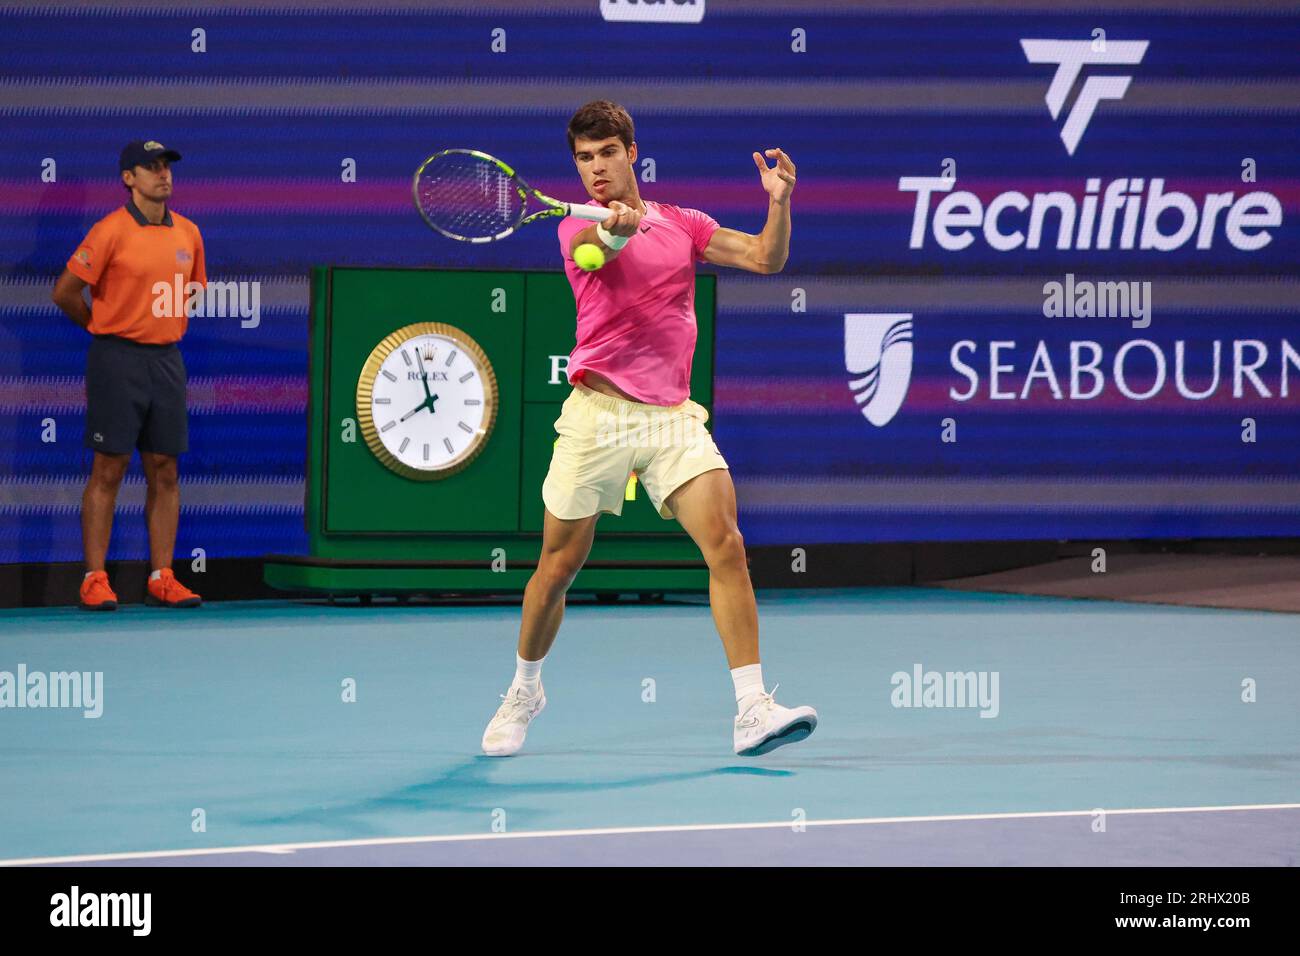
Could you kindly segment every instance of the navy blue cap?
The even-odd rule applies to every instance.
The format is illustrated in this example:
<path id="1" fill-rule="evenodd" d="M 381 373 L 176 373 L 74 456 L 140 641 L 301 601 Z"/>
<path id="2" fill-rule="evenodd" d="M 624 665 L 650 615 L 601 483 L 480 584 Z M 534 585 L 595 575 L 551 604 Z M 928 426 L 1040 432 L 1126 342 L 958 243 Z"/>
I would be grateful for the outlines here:
<path id="1" fill-rule="evenodd" d="M 158 142 L 152 140 L 148 141 L 132 141 L 125 146 L 120 155 L 120 170 L 131 170 L 137 165 L 146 166 L 157 158 L 164 158 L 172 162 L 181 160 L 181 154 L 173 150 L 168 149 Z"/>

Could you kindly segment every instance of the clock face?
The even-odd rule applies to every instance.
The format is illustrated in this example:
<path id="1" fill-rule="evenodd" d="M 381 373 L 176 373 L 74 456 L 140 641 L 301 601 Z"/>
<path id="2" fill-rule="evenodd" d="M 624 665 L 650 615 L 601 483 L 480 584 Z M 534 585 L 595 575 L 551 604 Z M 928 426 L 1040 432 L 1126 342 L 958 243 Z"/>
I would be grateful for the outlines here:
<path id="1" fill-rule="evenodd" d="M 365 363 L 358 384 L 357 401 L 358 421 L 369 448 L 389 469 L 415 480 L 436 480 L 461 471 L 484 448 L 494 423 L 498 400 L 495 374 L 485 354 L 473 339 L 458 329 L 442 323 L 417 323 L 396 331 L 378 344 Z"/>

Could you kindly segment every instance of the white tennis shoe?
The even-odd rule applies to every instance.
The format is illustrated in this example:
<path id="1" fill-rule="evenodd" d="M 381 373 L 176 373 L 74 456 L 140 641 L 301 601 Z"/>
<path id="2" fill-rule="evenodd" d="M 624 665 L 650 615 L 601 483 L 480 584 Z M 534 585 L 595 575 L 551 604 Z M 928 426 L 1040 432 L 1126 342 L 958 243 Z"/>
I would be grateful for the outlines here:
<path id="1" fill-rule="evenodd" d="M 483 752 L 489 756 L 509 756 L 518 752 L 523 746 L 528 726 L 547 704 L 544 691 L 539 681 L 536 695 L 529 697 L 521 686 L 512 686 L 502 698 L 503 702 L 486 728 L 482 741 Z"/>
<path id="2" fill-rule="evenodd" d="M 743 709 L 735 719 L 734 732 L 734 749 L 738 755 L 747 757 L 763 755 L 784 745 L 804 740 L 815 730 L 818 722 L 817 712 L 810 706 L 787 708 L 775 703 L 773 696 L 777 687 L 771 691 L 754 694 L 742 701 Z"/>

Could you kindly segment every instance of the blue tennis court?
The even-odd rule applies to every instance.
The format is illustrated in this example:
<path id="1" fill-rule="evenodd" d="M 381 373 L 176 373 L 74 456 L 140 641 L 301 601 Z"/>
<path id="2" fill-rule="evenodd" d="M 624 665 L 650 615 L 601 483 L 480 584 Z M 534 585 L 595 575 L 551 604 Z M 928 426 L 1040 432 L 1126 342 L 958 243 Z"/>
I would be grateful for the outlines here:
<path id="1" fill-rule="evenodd" d="M 1300 860 L 1299 648 L 1294 615 L 903 588 L 758 592 L 765 677 L 783 703 L 817 706 L 822 722 L 812 738 L 757 759 L 731 753 L 732 688 L 705 597 L 684 595 L 661 605 L 571 603 L 544 675 L 549 703 L 519 756 L 499 760 L 478 755 L 479 736 L 511 679 L 518 604 L 360 606 L 285 601 L 212 604 L 188 613 L 129 606 L 109 615 L 52 609 L 0 611 L 0 674 L 76 672 L 103 677 L 95 700 L 64 707 L 7 705 L 0 713 L 0 861 L 223 865 L 833 864 L 1294 865 Z"/>

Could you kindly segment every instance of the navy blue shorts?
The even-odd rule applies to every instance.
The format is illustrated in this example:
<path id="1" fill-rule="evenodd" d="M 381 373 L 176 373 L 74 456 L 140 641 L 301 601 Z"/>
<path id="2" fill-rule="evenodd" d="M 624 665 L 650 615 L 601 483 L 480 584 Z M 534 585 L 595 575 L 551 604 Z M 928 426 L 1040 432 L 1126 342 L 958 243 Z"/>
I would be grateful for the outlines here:
<path id="1" fill-rule="evenodd" d="M 186 403 L 186 372 L 179 348 L 175 344 L 157 345 L 143 344 L 114 336 L 101 335 L 93 337 L 87 356 L 85 447 L 107 454 L 130 454 L 135 450 L 175 456 L 188 451 L 188 419 Z"/>

